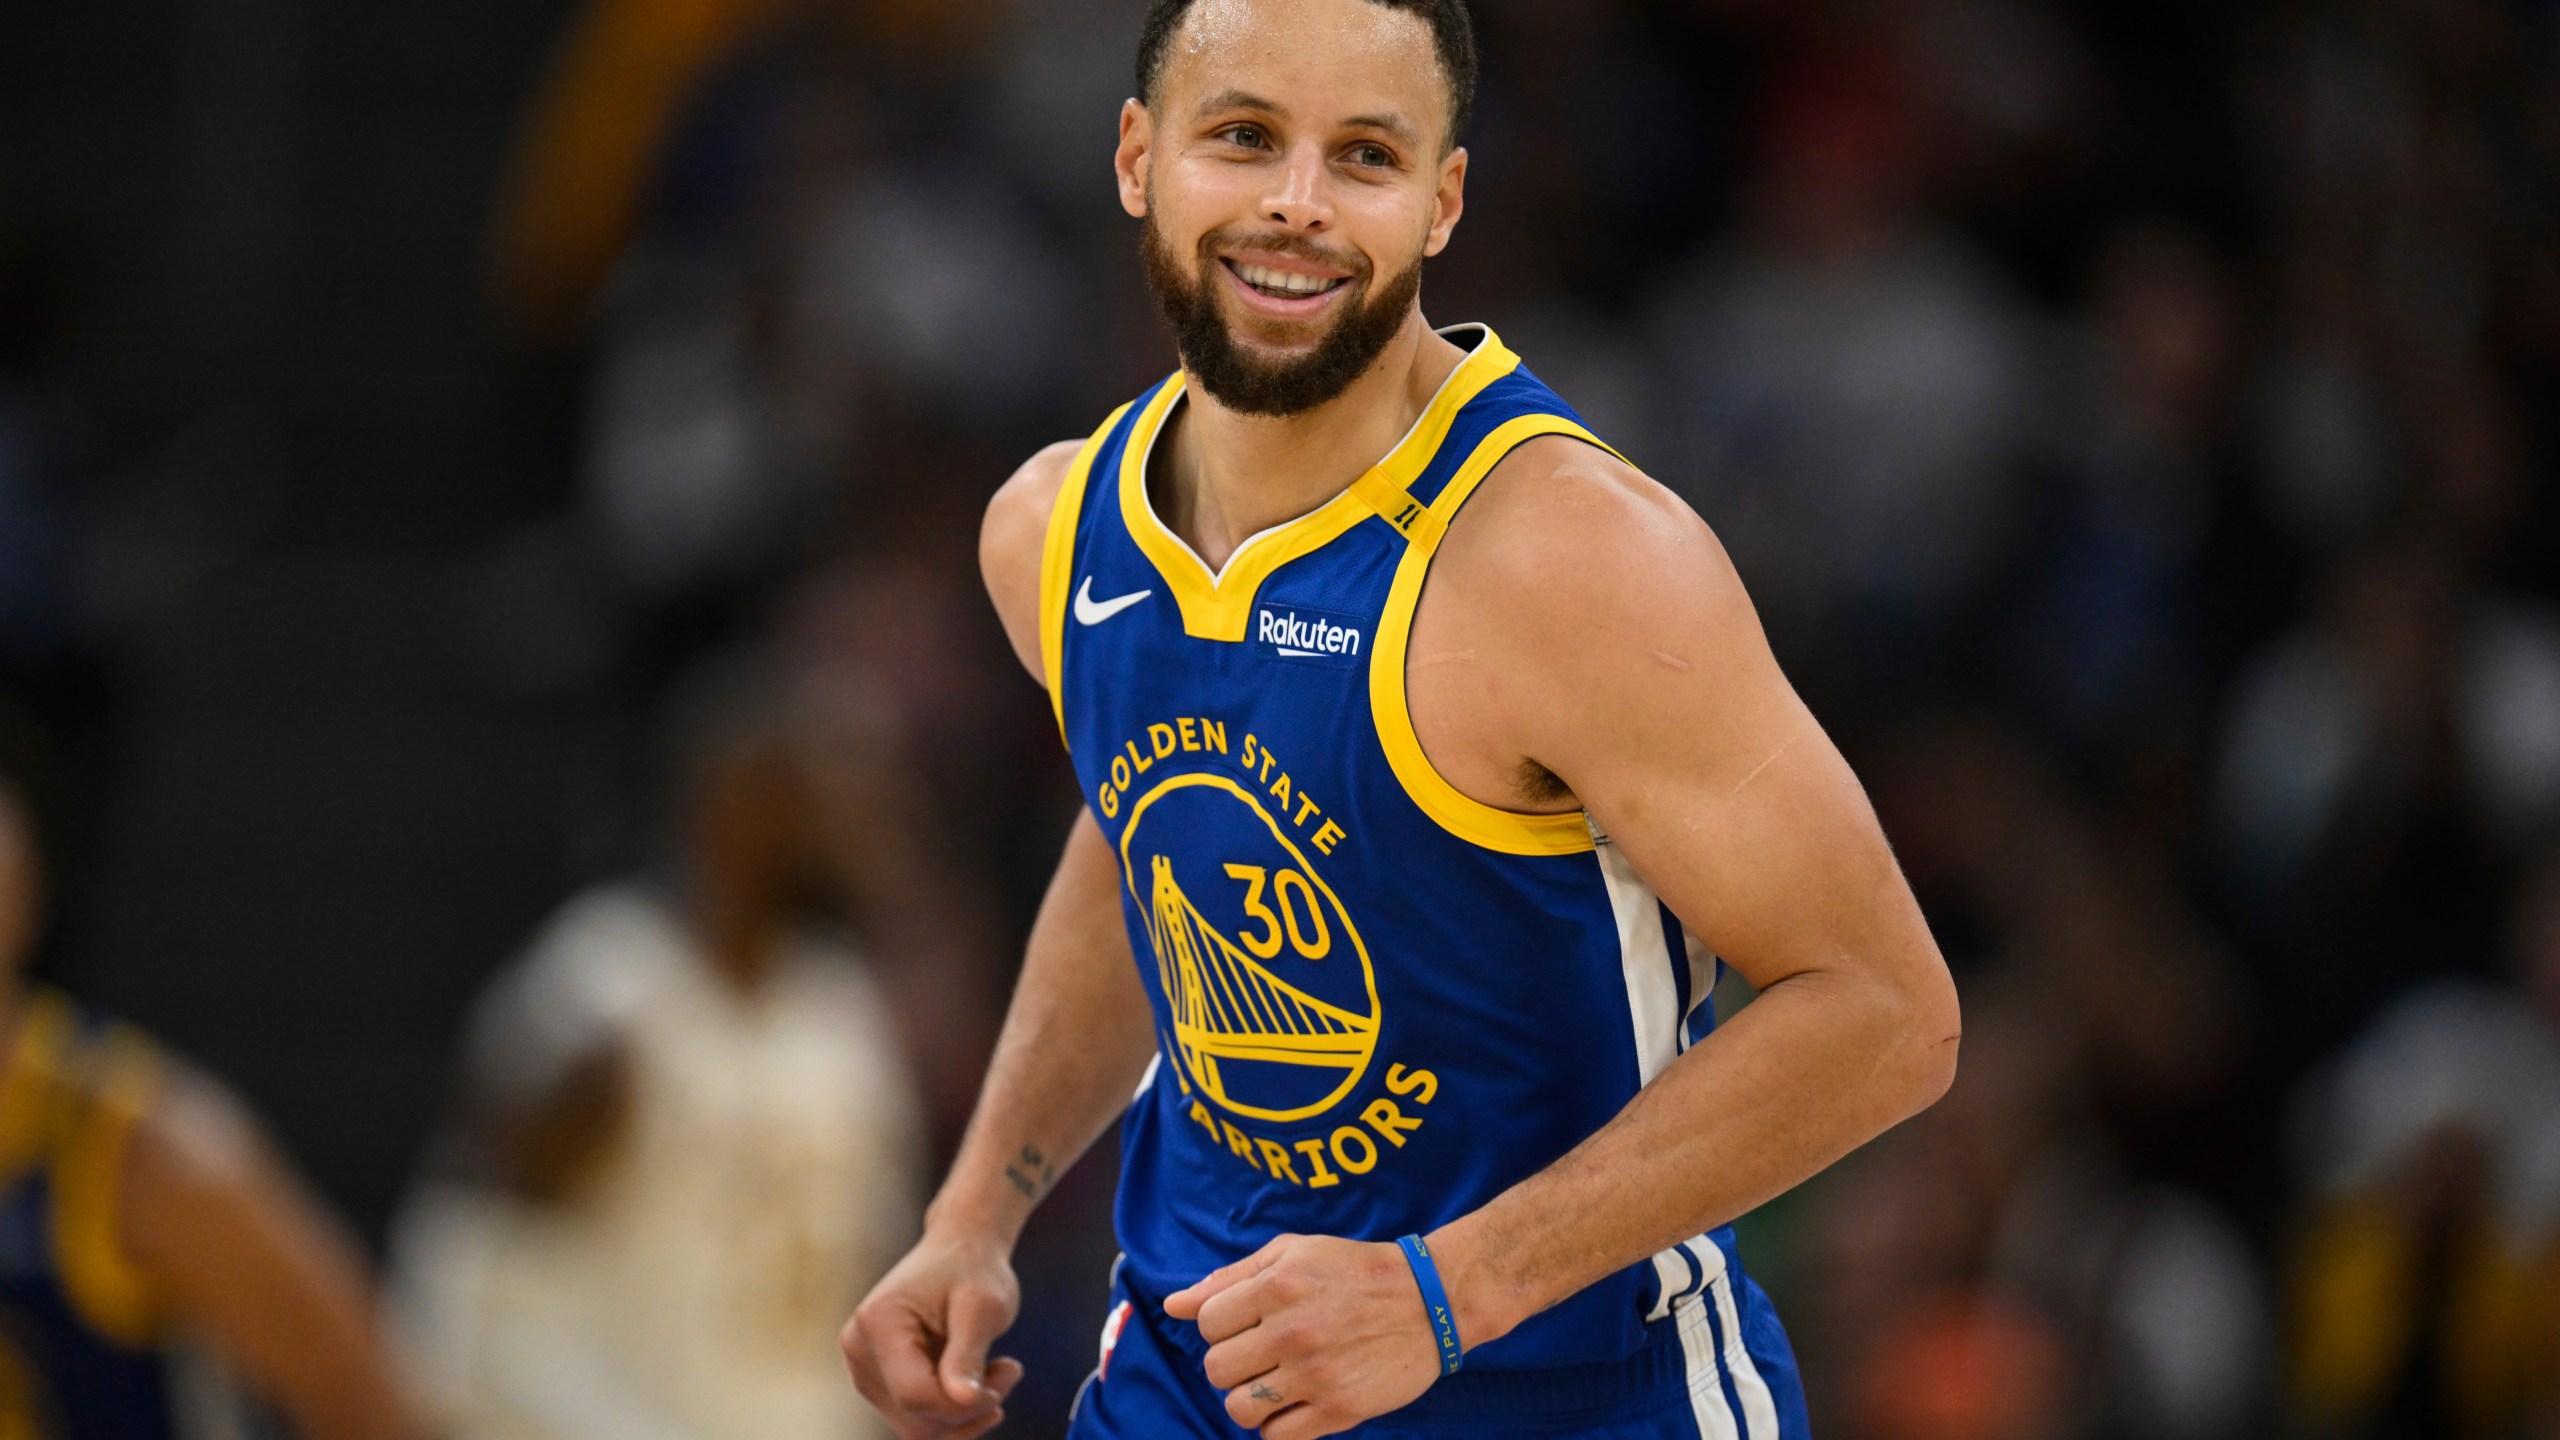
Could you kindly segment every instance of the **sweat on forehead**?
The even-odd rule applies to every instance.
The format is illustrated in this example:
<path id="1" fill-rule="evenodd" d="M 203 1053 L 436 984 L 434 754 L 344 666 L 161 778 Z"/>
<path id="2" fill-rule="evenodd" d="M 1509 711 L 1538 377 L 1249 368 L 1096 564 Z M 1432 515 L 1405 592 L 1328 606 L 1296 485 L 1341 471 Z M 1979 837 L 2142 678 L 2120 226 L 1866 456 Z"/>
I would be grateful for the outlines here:
<path id="1" fill-rule="evenodd" d="M 1142 29 L 1136 63 L 1137 92 L 1141 102 L 1153 106 L 1166 64 L 1176 47 L 1195 54 L 1242 41 L 1255 19 L 1274 7 L 1315 8 L 1300 0 L 1154 0 Z M 1466 0 L 1359 0 L 1363 5 L 1414 15 L 1428 29 L 1441 74 L 1448 86 L 1449 131 L 1446 144 L 1453 148 L 1463 134 L 1471 110 L 1477 77 L 1477 52 Z"/>

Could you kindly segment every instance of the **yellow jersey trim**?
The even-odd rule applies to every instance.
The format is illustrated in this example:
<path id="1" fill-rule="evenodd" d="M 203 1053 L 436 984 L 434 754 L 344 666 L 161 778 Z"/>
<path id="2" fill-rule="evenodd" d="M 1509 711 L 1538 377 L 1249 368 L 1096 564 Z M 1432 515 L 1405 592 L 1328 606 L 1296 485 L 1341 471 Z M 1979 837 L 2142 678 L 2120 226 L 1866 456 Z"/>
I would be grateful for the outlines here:
<path id="1" fill-rule="evenodd" d="M 82 1123 L 56 1161 L 53 1225 L 54 1256 L 65 1293 L 91 1329 L 128 1347 L 141 1348 L 157 1340 L 162 1322 L 161 1299 L 149 1276 L 130 1259 L 121 1235 L 122 1185 L 134 1130 L 150 1110 L 160 1090 L 160 1063 L 154 1049 L 135 1032 L 120 1028 L 107 1035 L 98 1058 L 94 1097 Z"/>
<path id="2" fill-rule="evenodd" d="M 1394 773 L 1409 797 L 1444 830 L 1483 848 L 1516 855 L 1564 855 L 1594 850 L 1594 834 L 1586 813 L 1580 810 L 1551 814 L 1519 812 L 1488 805 L 1462 793 L 1442 776 L 1424 752 L 1410 716 L 1406 686 L 1406 664 L 1412 621 L 1435 553 L 1457 511 L 1496 464 L 1521 443 L 1542 435 L 1565 435 L 1617 454 L 1583 427 L 1559 415 L 1534 414 L 1517 417 L 1498 426 L 1481 441 L 1429 507 L 1437 523 L 1408 529 L 1409 545 L 1396 570 L 1382 617 L 1369 674 L 1373 724 Z"/>
<path id="3" fill-rule="evenodd" d="M 1444 382 L 1404 438 L 1379 462 L 1331 500 L 1307 514 L 1248 538 L 1216 574 L 1156 516 L 1147 494 L 1146 471 L 1153 444 L 1185 390 L 1188 377 L 1177 372 L 1140 414 L 1122 451 L 1119 478 L 1121 516 L 1128 533 L 1157 570 L 1177 602 L 1186 634 L 1195 638 L 1239 643 L 1245 639 L 1255 598 L 1263 583 L 1282 566 L 1323 547 L 1377 512 L 1361 493 L 1408 489 L 1433 459 L 1459 410 L 1487 386 L 1518 368 L 1519 358 L 1486 326 L 1481 339 Z"/>
<path id="4" fill-rule="evenodd" d="M 1409 540 L 1416 540 L 1436 546 L 1446 527 L 1440 517 L 1403 487 L 1394 483 L 1375 469 L 1364 474 L 1352 487 L 1353 492 L 1381 518 Z"/>
<path id="5" fill-rule="evenodd" d="M 1065 620 L 1073 582 L 1072 571 L 1075 540 L 1088 478 L 1097 451 L 1131 406 L 1123 404 L 1089 437 L 1065 471 L 1049 515 L 1043 545 L 1040 578 L 1039 638 L 1044 679 L 1061 733 L 1065 737 L 1062 681 Z"/>
<path id="6" fill-rule="evenodd" d="M 32 989 L 25 995 L 23 1012 L 10 1052 L 5 1078 L 0 1078 L 0 1184 L 11 1183 L 43 1157 L 64 1050 L 77 1025 L 71 1005 L 64 997 L 46 989 Z"/>

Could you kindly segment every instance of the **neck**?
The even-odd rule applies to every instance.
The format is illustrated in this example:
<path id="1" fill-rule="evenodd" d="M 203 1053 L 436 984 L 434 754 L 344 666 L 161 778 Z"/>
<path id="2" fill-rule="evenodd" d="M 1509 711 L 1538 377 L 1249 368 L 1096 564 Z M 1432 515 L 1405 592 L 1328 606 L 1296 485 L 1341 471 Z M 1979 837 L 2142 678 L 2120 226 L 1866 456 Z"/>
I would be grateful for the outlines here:
<path id="1" fill-rule="evenodd" d="M 769 973 L 783 933 L 779 907 L 769 896 L 741 893 L 737 885 L 706 877 L 695 882 L 688 907 L 691 927 L 713 971 L 741 991 L 757 990 Z"/>
<path id="2" fill-rule="evenodd" d="M 1417 308 L 1371 367 L 1334 399 L 1301 414 L 1282 417 L 1247 415 L 1227 408 L 1192 386 L 1158 438 L 1148 485 L 1157 513 L 1215 571 L 1252 535 L 1313 511 L 1344 491 L 1402 439 L 1467 352 L 1431 330 Z"/>

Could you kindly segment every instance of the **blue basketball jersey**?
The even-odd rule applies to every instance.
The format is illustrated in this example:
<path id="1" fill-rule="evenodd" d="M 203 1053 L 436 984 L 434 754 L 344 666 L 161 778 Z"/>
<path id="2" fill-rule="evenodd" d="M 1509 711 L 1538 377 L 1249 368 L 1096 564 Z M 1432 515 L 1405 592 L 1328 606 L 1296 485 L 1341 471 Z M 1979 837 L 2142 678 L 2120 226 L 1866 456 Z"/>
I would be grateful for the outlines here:
<path id="1" fill-rule="evenodd" d="M 135 1032 L 87 1018 L 61 995 L 39 990 L 26 997 L 0 1088 L 0 1436 L 30 1440 L 169 1440 L 175 1435 L 157 1294 L 126 1258 L 120 1231 L 122 1168 L 132 1129 L 156 1091 L 157 1053 Z"/>
<path id="2" fill-rule="evenodd" d="M 1530 815 L 1484 805 L 1452 788 L 1423 754 L 1406 707 L 1406 641 L 1434 552 L 1458 510 L 1495 464 L 1526 439 L 1551 434 L 1602 444 L 1490 331 L 1470 326 L 1471 350 L 1399 445 L 1329 504 L 1247 540 L 1215 575 L 1152 511 L 1145 478 L 1151 447 L 1186 394 L 1178 372 L 1111 417 L 1071 463 L 1050 522 L 1042 566 L 1042 648 L 1050 691 L 1086 802 L 1120 858 L 1127 921 L 1161 1048 L 1125 1120 L 1117 1216 L 1128 1292 L 1158 1299 L 1288 1231 L 1384 1241 L 1468 1214 L 1594 1133 L 1711 1024 L 1712 962 L 1691 961 L 1678 922 L 1583 813 Z M 1618 1365 L 1680 1347 L 1680 1314 L 1718 1305 L 1739 1346 L 1737 1305 L 1766 1308 L 1734 1265 L 1730 1233 L 1719 1229 L 1612 1276 L 1477 1350 L 1425 1402 L 1519 1371 Z M 1768 1387 L 1748 1363 L 1711 1369 L 1732 1415 L 1773 1413 Z"/>

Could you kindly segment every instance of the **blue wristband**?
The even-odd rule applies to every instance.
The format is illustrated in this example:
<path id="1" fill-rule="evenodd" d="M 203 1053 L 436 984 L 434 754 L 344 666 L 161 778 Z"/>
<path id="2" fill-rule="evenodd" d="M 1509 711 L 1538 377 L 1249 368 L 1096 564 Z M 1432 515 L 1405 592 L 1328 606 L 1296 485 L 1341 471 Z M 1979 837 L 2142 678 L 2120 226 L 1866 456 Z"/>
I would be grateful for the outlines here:
<path id="1" fill-rule="evenodd" d="M 1455 1373 L 1462 1367 L 1463 1354 L 1448 1297 L 1426 1242 L 1418 1235 L 1408 1234 L 1396 1242 L 1403 1251 L 1417 1281 L 1440 1353 L 1443 1376 Z"/>

